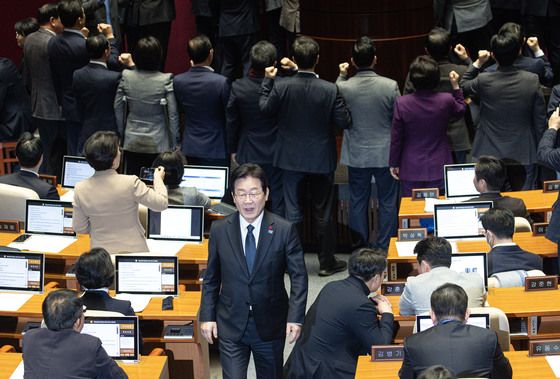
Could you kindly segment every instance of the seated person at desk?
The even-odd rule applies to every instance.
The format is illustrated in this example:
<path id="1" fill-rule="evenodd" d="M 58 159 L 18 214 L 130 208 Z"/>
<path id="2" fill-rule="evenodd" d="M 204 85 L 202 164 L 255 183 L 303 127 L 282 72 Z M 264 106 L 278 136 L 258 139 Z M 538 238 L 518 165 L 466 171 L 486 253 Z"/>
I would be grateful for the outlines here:
<path id="1" fill-rule="evenodd" d="M 430 297 L 433 291 L 441 285 L 445 283 L 453 283 L 462 286 L 468 294 L 469 307 L 480 307 L 484 305 L 486 295 L 483 278 L 477 273 L 459 273 L 450 269 L 452 257 L 452 248 L 448 241 L 440 237 L 428 237 L 418 242 L 414 249 L 418 262 L 418 269 L 419 275 L 408 277 L 405 288 L 400 298 L 399 307 L 401 315 L 418 315 L 430 311 Z"/>
<path id="2" fill-rule="evenodd" d="M 306 316 L 301 338 L 297 342 L 285 366 L 284 374 L 287 379 L 324 378 L 354 378 L 358 356 L 369 353 L 372 345 L 386 345 L 392 342 L 394 333 L 393 314 L 390 302 L 383 295 L 378 295 L 369 300 L 368 295 L 378 290 L 382 282 L 387 263 L 384 253 L 371 249 L 363 248 L 352 253 L 348 264 L 349 278 L 328 283 L 321 291 Z M 379 312 L 381 316 L 379 322 L 376 316 Z"/>
<path id="3" fill-rule="evenodd" d="M 32 136 L 28 131 L 21 136 L 16 145 L 16 156 L 19 162 L 20 170 L 12 174 L 0 176 L 0 183 L 30 189 L 36 192 L 41 199 L 59 200 L 59 196 L 55 187 L 39 178 L 38 171 L 43 161 L 43 147 L 39 138 Z"/>
<path id="4" fill-rule="evenodd" d="M 543 270 L 543 265 L 542 258 L 535 254 L 524 251 L 517 244 L 513 242 L 514 226 L 514 219 L 512 211 L 496 208 L 492 208 L 481 216 L 482 225 L 485 231 L 486 240 L 491 249 L 488 255 L 488 275 L 506 271 L 523 270 L 527 271 L 532 270 Z"/>
<path id="5" fill-rule="evenodd" d="M 43 317 L 47 328 L 39 328 L 28 331 L 23 337 L 23 344 L 24 378 L 29 379 L 58 378 L 128 378 L 126 374 L 105 351 L 98 337 L 80 333 L 84 324 L 84 315 L 83 302 L 76 291 L 63 289 L 49 293 L 42 305 Z"/>
<path id="6" fill-rule="evenodd" d="M 187 162 L 180 151 L 167 151 L 159 154 L 157 158 L 153 161 L 152 167 L 156 168 L 162 166 L 165 170 L 164 184 L 167 188 L 169 205 L 197 205 L 204 206 L 205 210 L 208 210 L 210 206 L 210 199 L 204 194 L 200 192 L 194 187 L 180 187 L 184 173 L 184 166 Z"/>
<path id="7" fill-rule="evenodd" d="M 501 160 L 492 156 L 481 156 L 475 166 L 475 172 L 474 185 L 477 191 L 480 192 L 480 196 L 471 199 L 468 201 L 493 201 L 493 208 L 510 209 L 515 217 L 523 217 L 531 221 L 529 214 L 522 199 L 501 195 L 500 190 L 504 185 L 506 178 L 505 166 Z"/>
<path id="8" fill-rule="evenodd" d="M 471 312 L 467 308 L 468 299 L 467 294 L 460 286 L 446 282 L 432 293 L 430 300 L 431 306 L 430 315 L 434 326 L 424 331 L 406 338 L 404 342 L 404 360 L 398 376 L 402 379 L 412 379 L 425 369 L 435 364 L 443 364 L 459 377 L 481 377 L 497 379 L 508 379 L 512 377 L 512 369 L 508 360 L 504 355 L 500 347 L 496 333 L 487 329 L 465 324 Z"/>
<path id="9" fill-rule="evenodd" d="M 119 139 L 116 133 L 105 131 L 98 131 L 88 138 L 84 146 L 85 157 L 88 162 L 95 170 L 93 176 L 76 184 L 73 201 L 73 227 L 76 233 L 89 233 L 91 238 L 91 247 L 102 247 L 112 254 L 122 252 L 149 252 L 143 228 L 140 222 L 138 214 L 138 205 L 141 204 L 156 211 L 163 211 L 168 207 L 167 192 L 163 180 L 165 173 L 163 167 L 158 167 L 154 173 L 154 184 L 153 189 L 145 185 L 136 175 L 121 175 L 116 172 L 121 160 L 121 152 L 119 146 Z"/>

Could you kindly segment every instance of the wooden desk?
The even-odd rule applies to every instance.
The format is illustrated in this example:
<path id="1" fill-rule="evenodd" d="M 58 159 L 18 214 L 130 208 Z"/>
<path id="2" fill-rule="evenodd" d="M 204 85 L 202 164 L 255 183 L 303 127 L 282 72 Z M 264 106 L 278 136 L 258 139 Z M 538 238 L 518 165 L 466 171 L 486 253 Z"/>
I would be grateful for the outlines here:
<path id="1" fill-rule="evenodd" d="M 525 191 L 507 192 L 501 193 L 505 196 L 509 196 L 522 199 L 526 206 L 527 210 L 531 213 L 545 213 L 552 210 L 552 206 L 558 197 L 558 193 L 554 192 L 544 193 L 540 190 L 533 190 L 529 191 Z M 414 219 L 429 218 L 433 218 L 433 213 L 428 213 L 424 212 L 425 202 L 424 200 L 412 201 L 412 198 L 408 197 L 402 197 L 398 216 L 399 222 L 398 224 L 400 228 L 408 228 L 410 224 L 409 220 Z M 444 197 L 439 198 L 444 199 Z"/>
<path id="2" fill-rule="evenodd" d="M 503 353 L 509 360 L 513 370 L 513 379 L 556 379 L 556 378 L 545 357 L 529 357 L 527 351 L 509 351 Z M 371 356 L 360 356 L 358 360 L 355 379 L 393 379 L 398 377 L 398 372 L 403 362 L 370 362 Z"/>
<path id="3" fill-rule="evenodd" d="M 167 356 L 142 356 L 140 360 L 137 364 L 125 364 L 118 362 L 119 366 L 124 370 L 130 379 L 169 379 L 169 374 L 167 360 Z M 9 379 L 13 372 L 15 370 L 22 360 L 22 353 L 0 353 L 0 379 Z"/>

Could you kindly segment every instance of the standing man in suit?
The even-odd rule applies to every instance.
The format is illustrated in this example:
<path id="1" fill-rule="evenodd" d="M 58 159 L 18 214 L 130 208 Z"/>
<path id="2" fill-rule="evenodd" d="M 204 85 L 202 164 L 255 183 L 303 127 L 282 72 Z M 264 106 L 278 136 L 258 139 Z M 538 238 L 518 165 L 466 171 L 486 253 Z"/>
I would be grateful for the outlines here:
<path id="1" fill-rule="evenodd" d="M 27 36 L 24 48 L 25 73 L 28 83 L 31 83 L 31 101 L 33 121 L 38 128 L 44 151 L 44 161 L 40 170 L 42 172 L 60 177 L 62 164 L 63 149 L 55 148 L 56 143 L 60 145 L 60 139 L 65 140 L 64 123 L 59 104 L 57 98 L 49 61 L 48 48 L 49 41 L 58 34 L 62 32 L 64 28 L 59 18 L 57 4 L 49 3 L 40 7 L 37 12 L 37 19 L 40 26 L 38 31 Z"/>
<path id="2" fill-rule="evenodd" d="M 418 376 L 424 369 L 437 364 L 443 364 L 450 369 L 460 377 L 482 377 L 500 379 L 512 379 L 512 369 L 508 359 L 504 356 L 495 332 L 482 328 L 465 324 L 470 313 L 467 307 L 468 302 L 467 293 L 459 285 L 447 283 L 437 288 L 430 297 L 430 315 L 434 326 L 420 333 L 405 338 L 404 347 L 404 360 L 398 376 L 402 379 L 412 379 Z"/>
<path id="3" fill-rule="evenodd" d="M 267 180 L 263 170 L 256 164 L 243 164 L 232 173 L 233 199 L 239 211 L 212 224 L 210 235 L 208 265 L 202 288 L 202 298 L 199 318 L 203 337 L 210 343 L 219 336 L 220 361 L 225 379 L 246 377 L 249 358 L 252 352 L 258 378 L 282 378 L 283 351 L 286 336 L 291 344 L 298 339 L 304 319 L 307 295 L 307 275 L 302 248 L 294 225 L 264 209 L 268 194 Z M 283 279 L 286 271 L 290 277 L 290 297 L 286 292 Z"/>
<path id="4" fill-rule="evenodd" d="M 217 73 L 210 67 L 215 53 L 208 36 L 200 35 L 192 38 L 188 43 L 187 49 L 189 54 L 191 67 L 187 72 L 174 77 L 173 84 L 176 99 L 181 110 L 185 116 L 185 126 L 182 146 L 182 150 L 189 164 L 199 165 L 222 166 L 230 167 L 226 149 L 226 135 L 225 131 L 226 123 L 225 111 L 229 96 L 230 88 L 227 78 Z"/>
<path id="5" fill-rule="evenodd" d="M 538 75 L 516 69 L 513 64 L 519 53 L 518 39 L 510 33 L 496 35 L 491 39 L 492 55 L 498 63 L 498 71 L 491 73 L 480 73 L 481 68 L 490 58 L 489 51 L 481 51 L 477 60 L 470 66 L 461 79 L 461 85 L 466 96 L 477 96 L 480 100 L 480 117 L 479 126 L 473 144 L 472 155 L 475 160 L 483 155 L 491 155 L 503 160 L 513 170 L 524 171 L 525 175 L 519 173 L 516 178 L 519 184 L 512 183 L 513 188 L 528 190 L 533 188 L 535 177 L 536 147 L 546 125 L 544 100 L 540 88 Z"/>
<path id="6" fill-rule="evenodd" d="M 328 378 L 354 378 L 358 356 L 370 353 L 372 345 L 387 345 L 392 343 L 394 330 L 392 307 L 390 301 L 382 295 L 369 296 L 377 291 L 381 285 L 386 269 L 387 262 L 383 252 L 364 248 L 353 251 L 348 264 L 349 278 L 328 283 L 321 291 L 307 314 L 301 337 L 297 342 L 286 364 L 285 377 L 289 379 Z M 379 312 L 381 319 L 376 318 Z"/>
<path id="7" fill-rule="evenodd" d="M 0 183 L 31 189 L 37 193 L 41 199 L 59 200 L 59 196 L 55 187 L 39 178 L 38 172 L 43 160 L 43 147 L 40 139 L 26 132 L 21 137 L 16 145 L 16 156 L 20 165 L 20 171 L 11 174 L 0 176 Z"/>
<path id="8" fill-rule="evenodd" d="M 119 12 L 119 3 L 124 3 L 128 1 L 124 0 L 88 0 L 83 2 L 83 6 L 86 14 L 86 26 L 92 34 L 96 35 L 98 34 L 97 25 L 102 23 L 111 25 L 116 41 L 117 47 L 122 48 L 122 36 L 120 27 Z"/>
<path id="9" fill-rule="evenodd" d="M 337 159 L 335 133 L 331 126 L 331 121 L 343 130 L 351 126 L 351 116 L 335 84 L 319 79 L 314 70 L 319 60 L 319 45 L 311 37 L 298 37 L 293 46 L 294 59 L 299 71 L 295 76 L 281 80 L 275 81 L 277 69 L 269 66 L 265 71 L 266 76 L 262 83 L 261 94 L 259 104 L 261 111 L 277 117 L 278 132 L 273 165 L 283 170 L 284 196 L 287 219 L 297 224 L 301 234 L 303 227 L 303 214 L 300 204 L 300 186 L 306 178 L 310 179 L 313 205 L 313 214 L 317 239 L 320 244 L 318 252 L 320 267 L 319 276 L 328 276 L 346 269 L 346 263 L 337 259 L 334 255 L 336 247 L 336 234 L 333 216 L 334 196 L 334 174 Z"/>
<path id="10" fill-rule="evenodd" d="M 376 241 L 371 246 L 387 250 L 391 236 L 395 235 L 397 224 L 397 211 L 398 183 L 390 174 L 388 161 L 394 102 L 400 95 L 397 83 L 393 80 L 376 74 L 374 70 L 377 58 L 373 41 L 368 37 L 361 37 L 354 44 L 351 61 L 358 71 L 354 77 L 347 79 L 349 63 L 340 63 L 340 74 L 336 83 L 353 116 L 353 127 L 344 131 L 341 154 L 341 164 L 348 165 L 348 177 L 350 192 L 349 226 L 358 238 L 358 246 L 369 245 L 369 233 L 367 213 L 371 190 L 371 179 L 374 175 L 379 203 L 379 217 L 380 223 Z"/>
<path id="11" fill-rule="evenodd" d="M 7 58 L 0 58 L 0 142 L 14 140 L 19 138 L 24 131 L 33 131 L 32 120 L 32 113 L 29 95 L 25 88 L 23 79 L 17 68 L 13 62 Z"/>

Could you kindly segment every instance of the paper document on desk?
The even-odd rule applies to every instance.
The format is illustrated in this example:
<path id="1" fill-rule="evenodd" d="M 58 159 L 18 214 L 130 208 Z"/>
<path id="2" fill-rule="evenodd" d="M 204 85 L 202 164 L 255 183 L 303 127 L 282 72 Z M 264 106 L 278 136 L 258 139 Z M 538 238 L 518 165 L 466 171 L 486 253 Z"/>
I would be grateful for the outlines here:
<path id="1" fill-rule="evenodd" d="M 21 250 L 36 251 L 52 253 L 58 253 L 65 249 L 73 243 L 77 241 L 77 238 L 68 236 L 37 235 L 33 235 L 23 242 L 13 242 L 8 245 L 9 247 L 16 248 Z"/>
<path id="2" fill-rule="evenodd" d="M 24 377 L 24 364 L 23 360 L 22 360 L 13 372 L 10 377 L 10 379 L 23 379 Z"/>
<path id="3" fill-rule="evenodd" d="M 68 190 L 68 191 L 61 196 L 60 195 L 60 200 L 62 201 L 73 202 L 74 194 L 74 190 Z"/>
<path id="4" fill-rule="evenodd" d="M 11 311 L 13 312 L 19 310 L 34 294 L 12 293 L 0 293 L 0 311 Z"/>
<path id="5" fill-rule="evenodd" d="M 425 202 L 424 212 L 429 213 L 434 213 L 434 205 L 437 204 L 450 204 L 460 202 L 455 199 L 447 199 L 447 200 L 431 198 L 427 198 L 426 197 Z"/>
<path id="6" fill-rule="evenodd" d="M 146 308 L 150 301 L 152 297 L 151 295 L 142 295 L 134 294 L 120 293 L 115 296 L 116 299 L 130 301 L 133 309 L 135 313 L 142 312 Z"/>
<path id="7" fill-rule="evenodd" d="M 416 245 L 418 241 L 396 241 L 396 245 L 397 253 L 399 257 L 413 257 L 417 255 L 414 252 L 414 248 Z M 458 253 L 458 249 L 457 245 L 455 241 L 449 241 L 450 244 L 452 249 L 452 253 Z"/>
<path id="8" fill-rule="evenodd" d="M 168 256 L 176 256 L 179 251 L 183 248 L 186 243 L 185 241 L 175 241 L 163 240 L 147 239 L 147 243 L 149 251 L 152 255 L 157 254 L 155 255 Z"/>
<path id="9" fill-rule="evenodd" d="M 560 378 L 560 357 L 559 355 L 555 355 L 553 356 L 546 356 L 546 359 L 550 367 L 553 371 L 556 378 Z"/>

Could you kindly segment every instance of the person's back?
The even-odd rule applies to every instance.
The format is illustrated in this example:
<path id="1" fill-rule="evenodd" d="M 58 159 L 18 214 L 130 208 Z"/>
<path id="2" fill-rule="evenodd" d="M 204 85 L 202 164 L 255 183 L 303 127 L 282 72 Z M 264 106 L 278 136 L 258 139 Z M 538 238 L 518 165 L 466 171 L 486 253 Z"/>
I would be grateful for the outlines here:
<path id="1" fill-rule="evenodd" d="M 0 142 L 18 139 L 23 132 L 32 130 L 31 107 L 29 96 L 25 89 L 22 78 L 13 62 L 6 58 L 0 58 Z"/>

